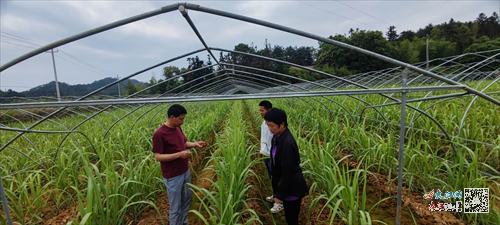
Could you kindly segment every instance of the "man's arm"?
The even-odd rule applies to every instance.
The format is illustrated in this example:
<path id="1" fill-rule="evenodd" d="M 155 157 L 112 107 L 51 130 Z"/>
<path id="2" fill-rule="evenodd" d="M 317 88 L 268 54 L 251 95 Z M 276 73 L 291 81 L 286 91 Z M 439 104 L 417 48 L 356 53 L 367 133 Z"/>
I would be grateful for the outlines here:
<path id="1" fill-rule="evenodd" d="M 187 149 L 193 148 L 197 147 L 202 148 L 207 146 L 205 142 L 204 141 L 201 141 L 197 142 L 186 142 L 185 144 Z"/>
<path id="2" fill-rule="evenodd" d="M 171 154 L 168 154 L 154 153 L 155 159 L 156 161 L 161 162 L 167 162 L 180 158 L 187 158 L 191 156 L 191 152 L 187 151 L 183 151 L 175 153 Z"/>

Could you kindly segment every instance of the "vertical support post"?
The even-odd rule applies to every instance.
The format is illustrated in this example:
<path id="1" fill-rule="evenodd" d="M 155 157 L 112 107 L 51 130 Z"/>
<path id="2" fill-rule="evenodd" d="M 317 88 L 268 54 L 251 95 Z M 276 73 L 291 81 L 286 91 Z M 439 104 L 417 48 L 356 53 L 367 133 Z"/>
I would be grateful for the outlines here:
<path id="1" fill-rule="evenodd" d="M 8 224 L 11 225 L 13 224 L 12 221 L 8 205 L 2 181 L 2 177 L 0 177 L 0 196 L 2 200 L 3 203 L 3 207 L 7 218 Z"/>
<path id="2" fill-rule="evenodd" d="M 118 89 L 119 98 L 121 98 L 120 87 L 120 83 L 119 82 L 117 83 Z M 119 80 L 119 76 L 117 74 L 117 80 Z"/>
<path id="3" fill-rule="evenodd" d="M 52 57 L 54 72 L 55 78 L 55 82 L 57 94 L 58 101 L 62 100 L 61 99 L 60 97 L 60 93 L 59 89 L 57 76 L 56 69 L 55 61 L 54 56 L 54 52 L 52 48 L 51 50 Z"/>
<path id="4" fill-rule="evenodd" d="M 401 120 L 400 133 L 399 156 L 398 181 L 397 202 L 397 219 L 396 224 L 399 225 L 401 224 L 401 209 L 402 187 L 402 183 L 404 155 L 405 132 L 405 125 L 406 103 L 406 92 L 404 89 L 402 93 L 401 106 Z M 405 69 L 402 74 L 402 88 L 406 89 L 408 68 L 405 68 Z"/>
<path id="5" fill-rule="evenodd" d="M 426 69 L 428 72 L 429 68 L 429 34 L 427 34 L 426 37 L 427 37 L 426 42 Z"/>

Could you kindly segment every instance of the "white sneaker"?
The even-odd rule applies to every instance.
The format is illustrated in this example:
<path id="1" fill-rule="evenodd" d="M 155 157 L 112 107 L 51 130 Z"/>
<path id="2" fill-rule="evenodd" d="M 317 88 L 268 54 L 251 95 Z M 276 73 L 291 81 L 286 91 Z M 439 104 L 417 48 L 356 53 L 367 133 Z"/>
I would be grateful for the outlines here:
<path id="1" fill-rule="evenodd" d="M 275 202 L 274 197 L 272 196 L 268 196 L 270 197 L 266 197 L 266 201 L 273 203 Z"/>
<path id="2" fill-rule="evenodd" d="M 271 212 L 274 213 L 278 213 L 284 209 L 284 208 L 283 204 L 280 204 L 274 203 L 274 205 L 271 209 Z"/>

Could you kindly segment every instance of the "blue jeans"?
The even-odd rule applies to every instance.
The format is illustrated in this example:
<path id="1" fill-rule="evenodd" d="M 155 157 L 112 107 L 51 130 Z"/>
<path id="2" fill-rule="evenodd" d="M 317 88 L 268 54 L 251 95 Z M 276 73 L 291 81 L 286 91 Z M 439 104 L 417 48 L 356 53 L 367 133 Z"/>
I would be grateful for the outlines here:
<path id="1" fill-rule="evenodd" d="M 264 158 L 265 166 L 266 166 L 269 178 L 271 179 L 271 164 L 270 160 L 271 160 L 270 158 L 266 158 L 265 160 Z"/>
<path id="2" fill-rule="evenodd" d="M 171 225 L 187 225 L 188 221 L 188 217 L 186 215 L 189 209 L 191 201 L 191 195 L 192 195 L 190 186 L 187 185 L 187 183 L 191 183 L 190 170 L 188 169 L 185 173 L 175 177 L 167 179 L 163 178 L 165 184 L 167 189 L 168 198 L 170 206 L 169 213 L 169 220 Z"/>

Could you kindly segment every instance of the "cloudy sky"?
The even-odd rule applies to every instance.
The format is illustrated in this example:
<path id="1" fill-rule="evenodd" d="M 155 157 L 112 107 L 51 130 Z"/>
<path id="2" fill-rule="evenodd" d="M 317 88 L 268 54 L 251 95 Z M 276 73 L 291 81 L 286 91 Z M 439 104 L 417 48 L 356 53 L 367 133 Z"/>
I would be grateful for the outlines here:
<path id="1" fill-rule="evenodd" d="M 489 17 L 494 12 L 500 13 L 500 0 L 494 0 L 455 0 L 437 1 L 432 0 L 418 1 L 395 0 L 377 1 L 373 0 L 329 1 L 275 1 L 194 1 L 190 3 L 260 19 L 326 37 L 337 34 L 345 34 L 351 28 L 386 31 L 390 25 L 396 26 L 396 31 L 414 30 L 425 27 L 428 23 L 437 24 L 449 21 L 451 17 L 457 21 L 471 21 L 476 19 L 479 13 L 484 13 Z M 83 84 L 107 77 L 118 76 L 123 77 L 150 66 L 185 53 L 204 48 L 178 10 L 127 25 L 61 46 L 55 54 L 58 80 L 70 84 Z M 0 64 L 2 65 L 22 55 L 46 44 L 113 22 L 179 2 L 177 1 L 9 1 L 0 0 Z M 294 46 L 308 46 L 319 47 L 316 41 L 256 25 L 190 10 L 188 13 L 209 46 L 232 50 L 239 43 L 253 44 L 263 49 L 265 38 L 271 45 Z M 5 70 L 0 75 L 0 90 L 12 89 L 20 92 L 54 80 L 54 74 L 51 53 L 42 53 Z M 154 73 L 157 78 L 161 78 L 161 68 L 157 68 L 134 77 L 146 83 Z M 187 67 L 187 59 L 181 59 L 170 64 L 179 67 Z M 198 55 L 204 60 L 208 57 L 206 52 Z M 219 52 L 214 52 L 218 58 Z"/>

